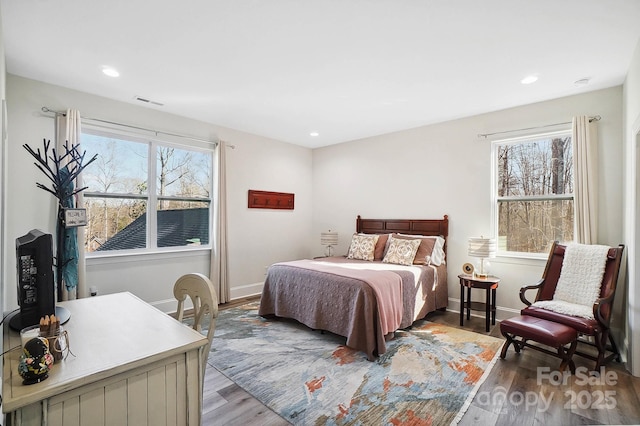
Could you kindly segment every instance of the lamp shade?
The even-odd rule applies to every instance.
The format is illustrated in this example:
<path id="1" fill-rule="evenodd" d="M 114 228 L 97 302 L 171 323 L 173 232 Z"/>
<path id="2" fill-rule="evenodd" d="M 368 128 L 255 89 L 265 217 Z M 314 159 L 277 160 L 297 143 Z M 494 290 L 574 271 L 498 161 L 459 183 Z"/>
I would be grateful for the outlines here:
<path id="1" fill-rule="evenodd" d="M 486 258 L 494 258 L 496 255 L 497 244 L 495 239 L 485 238 L 481 237 L 479 238 L 469 238 L 468 243 L 468 255 L 473 257 Z"/>
<path id="2" fill-rule="evenodd" d="M 322 232 L 321 235 L 321 245 L 327 246 L 331 246 L 339 244 L 338 243 L 338 233 L 330 230 L 327 232 Z"/>

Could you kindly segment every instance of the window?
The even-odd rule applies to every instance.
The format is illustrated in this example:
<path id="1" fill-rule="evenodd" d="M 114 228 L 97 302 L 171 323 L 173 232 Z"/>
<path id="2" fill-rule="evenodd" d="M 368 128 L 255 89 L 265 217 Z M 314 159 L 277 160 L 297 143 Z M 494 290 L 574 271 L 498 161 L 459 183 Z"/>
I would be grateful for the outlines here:
<path id="1" fill-rule="evenodd" d="M 497 220 L 498 252 L 547 253 L 552 241 L 572 241 L 574 234 L 573 156 L 570 131 L 559 132 L 494 142 L 492 148 L 494 179 L 494 206 Z"/>
<path id="2" fill-rule="evenodd" d="M 90 164 L 83 172 L 83 184 L 88 187 L 83 193 L 88 222 L 85 228 L 85 248 L 87 252 L 140 251 L 183 247 L 209 244 L 211 208 L 212 166 L 212 150 L 173 145 L 168 143 L 83 128 L 81 150 L 86 152 L 86 159 L 98 154 L 97 160 Z"/>

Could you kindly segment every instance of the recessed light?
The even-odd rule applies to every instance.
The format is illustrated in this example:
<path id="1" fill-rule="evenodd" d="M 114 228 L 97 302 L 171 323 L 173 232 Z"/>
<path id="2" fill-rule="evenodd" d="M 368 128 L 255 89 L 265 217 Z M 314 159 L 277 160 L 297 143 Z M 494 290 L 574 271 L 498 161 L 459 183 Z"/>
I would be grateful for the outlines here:
<path id="1" fill-rule="evenodd" d="M 576 80 L 574 83 L 575 86 L 584 86 L 589 84 L 590 80 L 590 78 L 581 78 L 583 79 Z"/>
<path id="2" fill-rule="evenodd" d="M 315 137 L 319 136 L 319 133 L 314 131 L 315 132 L 310 132 L 310 134 L 309 135 L 313 137 Z"/>
<path id="3" fill-rule="evenodd" d="M 103 67 L 102 72 L 106 75 L 110 77 L 119 77 L 120 74 L 119 73 L 115 68 L 109 67 Z"/>
<path id="4" fill-rule="evenodd" d="M 530 84 L 535 82 L 538 80 L 538 76 L 534 75 L 530 75 L 525 77 L 520 81 L 522 84 Z"/>

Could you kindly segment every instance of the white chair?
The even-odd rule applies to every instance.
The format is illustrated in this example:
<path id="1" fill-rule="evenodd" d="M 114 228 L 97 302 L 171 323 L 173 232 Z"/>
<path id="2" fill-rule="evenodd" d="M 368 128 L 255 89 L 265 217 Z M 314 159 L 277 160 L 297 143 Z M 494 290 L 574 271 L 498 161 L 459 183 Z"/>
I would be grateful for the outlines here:
<path id="1" fill-rule="evenodd" d="M 190 273 L 180 277 L 174 285 L 174 297 L 178 300 L 177 315 L 177 320 L 182 322 L 184 314 L 184 302 L 188 295 L 193 305 L 193 314 L 194 318 L 193 329 L 201 333 L 203 320 L 209 317 L 209 325 L 207 333 L 208 344 L 205 346 L 203 354 L 203 378 L 206 368 L 206 364 L 210 349 L 215 329 L 216 321 L 218 314 L 218 298 L 212 283 L 205 275 L 198 273 Z"/>

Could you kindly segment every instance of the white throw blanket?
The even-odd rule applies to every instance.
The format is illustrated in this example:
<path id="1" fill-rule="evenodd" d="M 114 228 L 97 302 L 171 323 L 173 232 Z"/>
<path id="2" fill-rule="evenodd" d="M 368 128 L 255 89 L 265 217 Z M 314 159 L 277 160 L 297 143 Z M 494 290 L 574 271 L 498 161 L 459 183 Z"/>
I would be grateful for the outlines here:
<path id="1" fill-rule="evenodd" d="M 588 245 L 574 243 L 567 245 L 560 275 L 554 295 L 553 300 L 535 302 L 532 306 L 538 307 L 564 314 L 590 319 L 594 319 L 593 310 L 593 304 L 600 295 L 601 284 L 605 269 L 609 247 L 601 245 Z"/>

